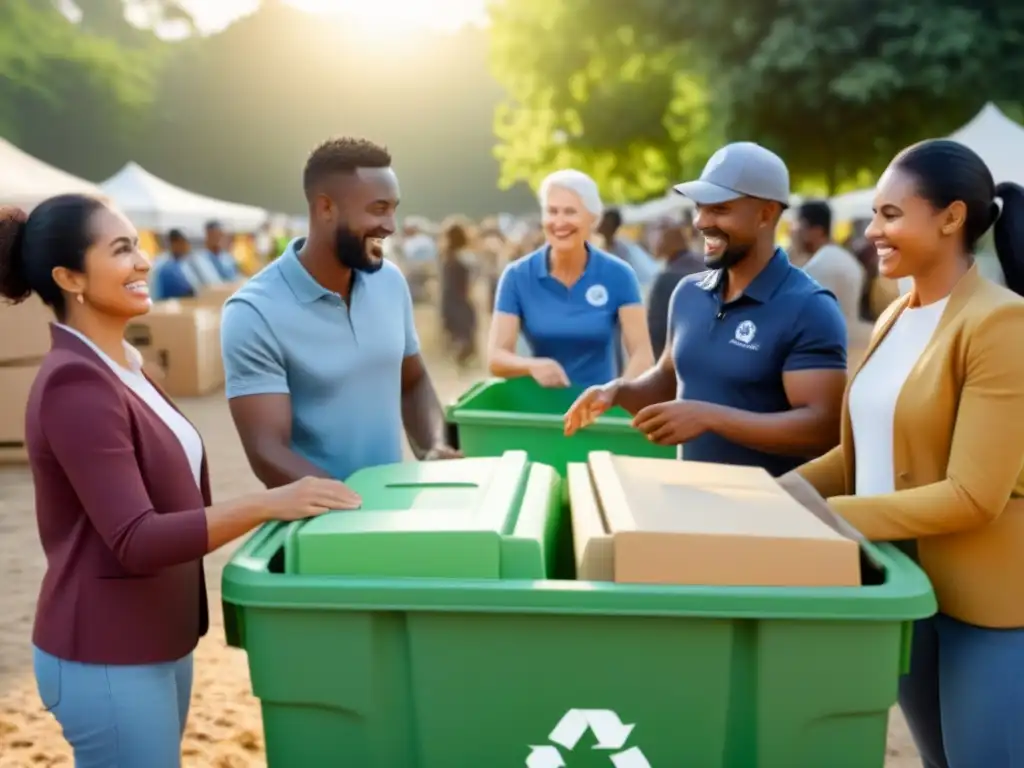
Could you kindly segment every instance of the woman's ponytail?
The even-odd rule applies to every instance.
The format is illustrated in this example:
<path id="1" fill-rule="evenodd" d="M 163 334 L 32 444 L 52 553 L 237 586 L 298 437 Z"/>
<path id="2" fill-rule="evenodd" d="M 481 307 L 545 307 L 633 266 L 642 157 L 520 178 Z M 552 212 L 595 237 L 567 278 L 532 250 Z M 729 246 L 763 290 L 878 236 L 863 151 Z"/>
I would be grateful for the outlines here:
<path id="1" fill-rule="evenodd" d="M 23 248 L 24 234 L 27 221 L 27 214 L 18 207 L 2 206 L 0 210 L 0 296 L 16 303 L 27 299 L 32 292 L 24 270 Z"/>
<path id="2" fill-rule="evenodd" d="M 1003 271 L 1007 287 L 1019 295 L 1024 296 L 1024 186 L 1011 182 L 1003 182 L 995 186 L 995 193 L 1002 205 L 993 227 L 993 234 L 996 251 Z"/>

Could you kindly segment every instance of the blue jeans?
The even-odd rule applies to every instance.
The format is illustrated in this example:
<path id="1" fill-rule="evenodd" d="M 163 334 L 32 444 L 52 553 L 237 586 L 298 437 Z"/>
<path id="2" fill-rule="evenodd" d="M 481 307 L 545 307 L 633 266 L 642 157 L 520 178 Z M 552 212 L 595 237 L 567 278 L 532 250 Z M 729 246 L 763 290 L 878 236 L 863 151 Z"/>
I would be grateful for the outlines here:
<path id="1" fill-rule="evenodd" d="M 931 618 L 915 622 L 910 671 L 900 682 L 899 700 L 925 768 L 1024 768 L 1024 629 L 987 629 L 963 623 L 941 613 Z"/>
<path id="2" fill-rule="evenodd" d="M 65 661 L 34 647 L 34 666 L 39 693 L 44 705 L 57 719 L 74 754 L 75 768 L 181 768 L 181 742 L 190 703 L 193 672 L 192 654 L 175 662 L 141 665 L 103 665 Z"/>

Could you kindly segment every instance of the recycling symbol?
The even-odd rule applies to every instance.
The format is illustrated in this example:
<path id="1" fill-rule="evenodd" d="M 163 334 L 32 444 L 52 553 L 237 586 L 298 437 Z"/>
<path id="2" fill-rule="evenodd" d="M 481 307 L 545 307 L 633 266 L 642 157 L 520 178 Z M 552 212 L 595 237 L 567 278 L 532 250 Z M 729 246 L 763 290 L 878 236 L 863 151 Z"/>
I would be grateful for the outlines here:
<path id="1" fill-rule="evenodd" d="M 541 745 L 531 745 L 531 751 L 526 759 L 526 768 L 565 768 L 566 764 L 560 746 L 570 753 L 576 746 L 589 729 L 597 741 L 593 749 L 607 751 L 612 765 L 616 768 L 652 768 L 639 747 L 624 747 L 636 724 L 623 724 L 618 715 L 610 710 L 570 709 L 562 718 L 549 736 L 549 740 L 555 744 Z"/>

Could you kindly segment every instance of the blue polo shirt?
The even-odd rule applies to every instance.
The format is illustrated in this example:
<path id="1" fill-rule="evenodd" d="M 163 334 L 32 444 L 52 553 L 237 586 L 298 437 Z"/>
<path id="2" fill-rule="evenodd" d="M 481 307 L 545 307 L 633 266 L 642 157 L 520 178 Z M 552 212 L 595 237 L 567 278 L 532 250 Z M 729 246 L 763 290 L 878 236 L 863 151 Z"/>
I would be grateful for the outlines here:
<path id="1" fill-rule="evenodd" d="M 784 372 L 827 369 L 846 370 L 847 330 L 836 298 L 799 268 L 794 267 L 780 248 L 739 298 L 728 303 L 722 303 L 722 270 L 705 272 L 684 277 L 672 295 L 669 311 L 670 341 L 677 378 L 677 397 L 686 399 L 704 401 L 758 413 L 773 413 L 792 409 L 781 381 Z M 761 466 L 776 477 L 804 463 L 802 458 L 762 453 L 709 432 L 679 447 L 680 459 L 739 465 Z"/>
<path id="2" fill-rule="evenodd" d="M 349 304 L 314 280 L 297 258 L 303 239 L 292 241 L 281 257 L 262 270 L 228 300 L 223 310 L 222 345 L 228 399 L 261 394 L 288 394 L 292 402 L 292 449 L 342 481 L 361 468 L 402 461 L 404 433 L 401 412 L 401 372 L 403 359 L 419 352 L 410 293 L 402 272 L 390 261 L 374 274 L 357 273 Z"/>
<path id="3" fill-rule="evenodd" d="M 549 270 L 550 247 L 542 248 L 508 265 L 498 283 L 495 302 L 495 311 L 518 316 L 523 334 L 535 357 L 553 359 L 561 365 L 574 386 L 583 387 L 606 383 L 618 375 L 615 350 L 619 327 L 619 310 L 625 306 L 642 304 L 639 282 L 633 269 L 621 259 L 588 245 L 587 264 L 579 280 L 570 289 L 553 277 Z"/>

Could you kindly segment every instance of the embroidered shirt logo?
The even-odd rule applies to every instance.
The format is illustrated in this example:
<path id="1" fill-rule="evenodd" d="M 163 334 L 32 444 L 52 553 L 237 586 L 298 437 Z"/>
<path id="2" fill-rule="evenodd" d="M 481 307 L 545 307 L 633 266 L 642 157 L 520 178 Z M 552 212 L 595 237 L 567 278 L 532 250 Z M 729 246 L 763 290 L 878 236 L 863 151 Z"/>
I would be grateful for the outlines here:
<path id="1" fill-rule="evenodd" d="M 740 322 L 737 326 L 734 334 L 734 338 L 730 340 L 731 344 L 755 351 L 759 349 L 759 344 L 753 343 L 757 332 L 756 325 L 751 321 L 745 320 Z"/>
<path id="2" fill-rule="evenodd" d="M 607 304 L 609 299 L 608 291 L 604 285 L 596 284 L 589 287 L 585 294 L 585 298 L 590 305 L 596 307 L 601 307 Z"/>

